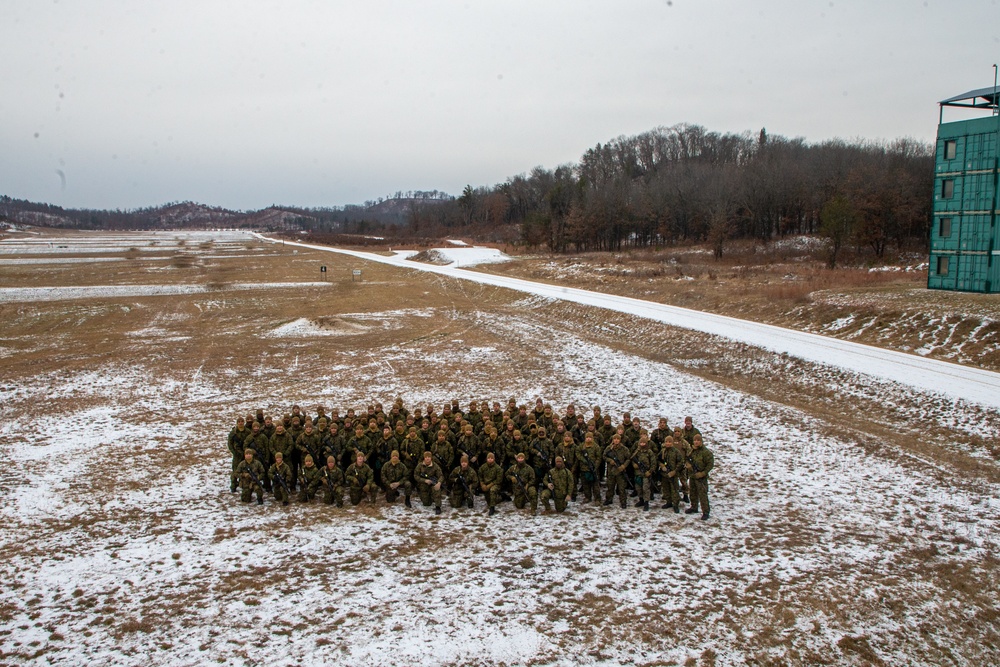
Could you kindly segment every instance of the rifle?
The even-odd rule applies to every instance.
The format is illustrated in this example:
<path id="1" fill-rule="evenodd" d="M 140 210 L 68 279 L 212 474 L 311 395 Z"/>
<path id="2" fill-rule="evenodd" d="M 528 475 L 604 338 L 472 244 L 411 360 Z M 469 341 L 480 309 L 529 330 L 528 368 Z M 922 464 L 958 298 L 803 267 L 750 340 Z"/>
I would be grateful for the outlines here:
<path id="1" fill-rule="evenodd" d="M 526 496 L 528 495 L 528 491 L 526 486 L 519 476 L 516 471 L 512 471 L 512 475 Z"/>
<path id="2" fill-rule="evenodd" d="M 640 484 L 645 485 L 646 481 L 645 475 L 646 471 L 646 467 L 642 462 L 638 462 L 637 466 L 639 473 L 636 477 L 636 481 Z"/>
<path id="3" fill-rule="evenodd" d="M 435 486 L 438 482 L 438 478 L 427 474 L 426 473 L 421 476 L 421 479 L 426 480 L 431 482 L 431 486 Z"/>
<path id="4" fill-rule="evenodd" d="M 622 467 L 623 465 L 616 457 L 609 453 L 606 453 L 606 458 L 608 458 L 614 463 L 616 467 Z M 625 477 L 625 480 L 628 486 L 633 490 L 636 490 L 634 485 L 627 475 L 624 475 L 624 470 L 621 474 Z M 627 460 L 625 465 L 627 465 Z"/>
<path id="5" fill-rule="evenodd" d="M 471 500 L 474 495 L 463 475 L 462 475 L 460 471 L 458 477 L 468 495 L 468 499 Z"/>
<path id="6" fill-rule="evenodd" d="M 324 466 L 324 475 L 326 479 L 326 484 L 329 492 L 331 496 L 335 495 L 332 476 L 329 471 L 328 467 Z"/>
<path id="7" fill-rule="evenodd" d="M 554 466 L 553 462 L 551 458 L 546 456 L 542 451 L 537 448 L 532 448 L 532 451 L 537 454 L 542 461 L 546 463 L 549 468 L 551 468 Z"/>
<path id="8" fill-rule="evenodd" d="M 291 493 L 288 486 L 284 476 L 280 470 L 276 470 L 275 477 L 280 483 L 284 490 L 286 494 L 290 499 Z"/>
<path id="9" fill-rule="evenodd" d="M 256 486 L 263 490 L 263 485 L 261 481 L 257 475 L 253 471 L 251 467 L 248 464 L 245 470 L 249 475 Z"/>

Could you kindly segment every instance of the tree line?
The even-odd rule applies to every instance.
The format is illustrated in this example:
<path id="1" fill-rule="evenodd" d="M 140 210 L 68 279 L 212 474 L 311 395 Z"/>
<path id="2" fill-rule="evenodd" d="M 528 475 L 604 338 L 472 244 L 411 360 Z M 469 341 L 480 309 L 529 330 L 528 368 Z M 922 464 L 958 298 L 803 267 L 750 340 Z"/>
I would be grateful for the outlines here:
<path id="1" fill-rule="evenodd" d="M 674 244 L 695 241 L 710 243 L 717 257 L 722 257 L 728 239 L 754 239 L 764 242 L 790 234 L 822 234 L 831 239 L 831 266 L 845 243 L 868 249 L 881 259 L 889 248 L 927 247 L 931 213 L 934 157 L 932 145 L 905 138 L 890 142 L 833 140 L 817 143 L 760 133 L 718 134 L 696 125 L 682 124 L 600 144 L 586 151 L 578 163 L 547 169 L 539 167 L 492 187 L 467 187 L 456 199 L 431 206 L 413 206 L 402 232 L 428 237 L 455 234 L 488 241 L 516 242 L 556 252 L 606 250 Z"/>
<path id="2" fill-rule="evenodd" d="M 588 149 L 577 163 L 548 168 L 538 167 L 493 186 L 466 186 L 458 197 L 438 191 L 401 192 L 357 205 L 314 208 L 274 207 L 258 212 L 235 212 L 184 203 L 131 211 L 72 210 L 0 197 L 0 212 L 15 220 L 99 229 L 141 229 L 183 226 L 247 226 L 273 231 L 309 231 L 317 234 L 377 235 L 395 242 L 460 235 L 478 242 L 500 242 L 542 248 L 552 252 L 597 251 L 706 241 L 721 258 L 730 239 L 754 239 L 763 242 L 790 234 L 821 234 L 830 239 L 828 261 L 833 267 L 843 247 L 867 248 L 878 260 L 890 249 L 927 248 L 931 217 L 934 155 L 932 145 L 907 138 L 885 141 L 837 139 L 816 143 L 766 133 L 716 133 L 697 125 L 680 124 L 610 141 Z"/>

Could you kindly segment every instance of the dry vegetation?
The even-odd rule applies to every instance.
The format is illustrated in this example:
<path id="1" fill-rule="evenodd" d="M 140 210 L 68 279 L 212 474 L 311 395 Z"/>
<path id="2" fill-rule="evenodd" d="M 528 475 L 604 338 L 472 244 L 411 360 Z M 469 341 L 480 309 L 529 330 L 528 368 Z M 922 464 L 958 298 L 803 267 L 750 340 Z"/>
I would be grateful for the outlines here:
<path id="1" fill-rule="evenodd" d="M 800 237 L 766 246 L 734 241 L 722 260 L 715 260 L 708 249 L 700 247 L 615 253 L 524 257 L 512 263 L 484 265 L 479 270 L 625 295 L 809 331 L 1000 371 L 1000 298 L 989 295 L 927 290 L 926 257 L 915 255 L 899 258 L 895 264 L 877 267 L 850 265 L 832 270 L 825 267 L 823 246 L 815 239 Z"/>

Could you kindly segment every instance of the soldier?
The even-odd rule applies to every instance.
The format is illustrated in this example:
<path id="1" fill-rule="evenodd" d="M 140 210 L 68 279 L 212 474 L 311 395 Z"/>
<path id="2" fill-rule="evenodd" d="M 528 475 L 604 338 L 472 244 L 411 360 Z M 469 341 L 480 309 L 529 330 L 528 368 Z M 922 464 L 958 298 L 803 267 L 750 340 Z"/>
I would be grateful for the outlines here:
<path id="1" fill-rule="evenodd" d="M 252 495 L 256 492 L 258 505 L 263 505 L 263 487 L 262 480 L 265 476 L 264 466 L 255 458 L 256 454 L 255 450 L 251 448 L 244 448 L 244 460 L 239 463 L 235 471 L 231 473 L 233 479 L 238 480 L 241 488 L 241 501 L 245 503 L 251 502 Z"/>
<path id="2" fill-rule="evenodd" d="M 675 446 L 681 447 L 683 451 L 685 463 L 691 452 L 691 447 L 689 442 L 684 437 L 682 427 L 675 427 L 673 437 Z M 682 497 L 682 502 L 686 503 L 690 502 L 689 493 L 689 481 L 687 467 L 685 464 L 681 469 L 678 475 L 678 480 Z"/>
<path id="3" fill-rule="evenodd" d="M 572 490 L 575 488 L 573 475 L 569 469 L 565 467 L 563 458 L 557 454 L 555 458 L 555 467 L 549 471 L 545 479 L 545 486 L 542 490 L 541 497 L 546 513 L 550 511 L 549 499 L 553 498 L 557 514 L 564 512 L 571 497 Z"/>
<path id="4" fill-rule="evenodd" d="M 566 429 L 569 431 L 576 422 L 576 413 L 574 404 L 571 403 L 567 406 L 565 415 L 562 420 Z"/>
<path id="5" fill-rule="evenodd" d="M 236 419 L 236 424 L 230 432 L 228 438 L 227 447 L 232 456 L 232 471 L 235 471 L 244 458 L 244 442 L 251 432 L 245 428 L 245 419 L 241 416 Z M 235 493 L 237 490 L 238 479 L 231 475 L 231 492 Z"/>
<path id="6" fill-rule="evenodd" d="M 684 438 L 688 443 L 689 445 L 693 446 L 694 437 L 701 434 L 700 430 L 693 426 L 692 417 L 686 416 L 684 420 L 684 427 L 682 433 Z"/>
<path id="7" fill-rule="evenodd" d="M 293 479 L 296 473 L 296 467 L 295 463 L 296 458 L 293 454 L 295 451 L 295 443 L 291 436 L 285 429 L 283 421 L 279 421 L 275 426 L 273 435 L 269 438 L 269 447 L 273 457 L 277 452 L 281 452 L 283 459 L 292 470 Z"/>
<path id="8" fill-rule="evenodd" d="M 363 495 L 367 493 L 371 504 L 376 504 L 378 487 L 375 481 L 372 469 L 366 464 L 364 455 L 359 452 L 356 456 L 355 463 L 350 466 L 345 473 L 350 500 L 353 505 L 357 505 L 361 502 Z"/>
<path id="9" fill-rule="evenodd" d="M 470 508 L 474 508 L 474 494 L 479 482 L 477 473 L 470 465 L 469 456 L 462 454 L 459 465 L 455 467 L 450 476 L 450 503 L 453 508 L 459 508 L 466 504 Z"/>
<path id="10" fill-rule="evenodd" d="M 352 465 L 358 454 L 362 454 L 366 459 L 372 449 L 372 443 L 365 433 L 365 429 L 360 423 L 355 426 L 354 434 L 348 441 L 344 458 L 351 462 L 346 465 Z"/>
<path id="11" fill-rule="evenodd" d="M 600 487 L 598 478 L 603 458 L 601 449 L 596 442 L 594 433 L 588 432 L 585 436 L 585 440 L 579 451 L 578 463 L 580 472 L 580 486 L 584 496 L 584 503 L 594 500 L 600 501 Z"/>
<path id="12" fill-rule="evenodd" d="M 316 417 L 312 420 L 314 424 L 318 427 L 320 419 L 329 421 L 325 413 L 325 407 L 319 404 L 316 409 L 317 413 Z"/>
<path id="13" fill-rule="evenodd" d="M 651 444 L 655 445 L 654 452 L 661 451 L 667 438 L 672 436 L 672 431 L 668 426 L 666 418 L 660 418 L 658 421 L 658 426 L 650 435 Z"/>
<path id="14" fill-rule="evenodd" d="M 272 437 L 275 431 L 275 425 L 271 416 L 264 417 L 263 425 L 261 430 L 268 438 Z"/>
<path id="15" fill-rule="evenodd" d="M 554 453 L 557 458 L 561 457 L 565 468 L 571 473 L 575 484 L 571 490 L 572 501 L 576 500 L 577 491 L 575 486 L 578 473 L 578 447 L 575 442 L 573 437 L 570 433 L 566 433 L 563 437 L 562 441 L 556 445 Z"/>
<path id="16" fill-rule="evenodd" d="M 450 464 L 453 459 L 453 450 L 451 445 L 448 440 L 445 430 L 439 430 L 436 437 L 436 440 L 429 449 L 435 462 L 439 465 L 442 471 L 450 469 Z M 442 482 L 444 481 L 442 476 Z"/>
<path id="17" fill-rule="evenodd" d="M 483 493 L 487 503 L 489 516 L 493 516 L 496 512 L 495 507 L 499 503 L 503 473 L 502 467 L 496 463 L 495 454 L 491 451 L 486 454 L 486 463 L 481 466 L 478 473 L 479 477 L 480 487 Z"/>
<path id="18" fill-rule="evenodd" d="M 517 509 L 524 509 L 526 502 L 530 502 L 532 513 L 537 513 L 537 493 L 534 470 L 525 463 L 525 455 L 522 451 L 516 455 L 516 463 L 507 470 L 507 477 L 511 482 L 514 493 L 513 503 Z"/>
<path id="19" fill-rule="evenodd" d="M 411 474 L 411 478 L 416 465 L 421 459 L 426 447 L 420 438 L 418 430 L 414 427 L 411 427 L 404 440 L 400 448 L 401 461 L 406 465 Z"/>
<path id="20" fill-rule="evenodd" d="M 292 482 L 292 475 L 290 467 L 284 462 L 282 453 L 279 451 L 274 454 L 275 461 L 268 470 L 268 477 L 273 480 L 272 486 L 275 500 L 281 501 L 283 505 L 288 505 L 290 496 L 290 485 Z"/>
<path id="21" fill-rule="evenodd" d="M 294 442 L 297 442 L 298 437 L 303 433 L 303 425 L 307 419 L 304 422 L 300 416 L 293 415 L 290 421 L 290 425 L 286 429 Z"/>
<path id="22" fill-rule="evenodd" d="M 474 433 L 474 426 L 467 422 L 462 427 L 462 434 L 458 439 L 456 445 L 456 450 L 462 455 L 466 456 L 469 460 L 470 465 L 474 468 L 478 466 L 478 458 L 480 451 L 480 446 L 479 439 Z"/>
<path id="23" fill-rule="evenodd" d="M 663 498 L 665 502 L 662 509 L 673 508 L 674 513 L 679 513 L 680 497 L 679 476 L 686 463 L 686 455 L 682 445 L 671 436 L 667 436 L 664 440 L 660 455 L 660 468 L 661 474 Z"/>
<path id="24" fill-rule="evenodd" d="M 291 409 L 291 420 L 293 421 L 297 419 L 300 427 L 300 429 L 306 418 L 305 414 L 301 410 L 300 406 L 294 404 Z"/>
<path id="25" fill-rule="evenodd" d="M 435 514 L 441 514 L 441 490 L 443 478 L 443 472 L 439 465 L 433 460 L 433 454 L 429 451 L 425 451 L 421 462 L 417 464 L 414 473 L 414 477 L 423 506 L 427 507 L 433 503 L 435 507 Z"/>
<path id="26" fill-rule="evenodd" d="M 327 458 L 327 464 L 322 470 L 322 476 L 324 492 L 323 502 L 328 505 L 335 503 L 339 507 L 343 507 L 343 489 L 345 480 L 342 470 L 338 467 L 336 459 L 332 456 Z"/>
<path id="27" fill-rule="evenodd" d="M 339 431 L 339 427 L 337 422 L 330 422 L 327 433 L 321 440 L 322 455 L 324 459 L 333 456 L 336 461 L 340 461 L 346 446 L 346 440 Z"/>
<path id="28" fill-rule="evenodd" d="M 714 466 L 714 454 L 703 445 L 702 437 L 700 433 L 693 436 L 692 449 L 686 467 L 689 473 L 691 486 L 691 507 L 685 511 L 689 514 L 697 513 L 700 505 L 702 513 L 701 520 L 709 520 L 710 512 L 708 495 L 709 485 L 709 474 Z"/>
<path id="29" fill-rule="evenodd" d="M 622 442 L 621 436 L 616 433 L 612 438 L 611 444 L 605 450 L 603 457 L 607 464 L 607 486 L 604 506 L 611 505 L 614 495 L 618 493 L 621 507 L 626 508 L 627 489 L 625 473 L 629 460 L 629 450 Z"/>
<path id="30" fill-rule="evenodd" d="M 503 441 L 499 436 L 497 429 L 492 427 L 492 424 L 487 424 L 486 431 L 486 437 L 481 444 L 480 459 L 480 465 L 484 465 L 489 453 L 493 453 L 495 464 L 502 468 L 505 454 L 505 446 Z"/>
<path id="31" fill-rule="evenodd" d="M 407 466 L 400 461 L 400 455 L 397 450 L 393 450 L 387 463 L 381 467 L 381 479 L 385 492 L 386 502 L 391 504 L 395 501 L 401 490 L 404 495 L 404 503 L 406 507 L 412 507 L 410 498 L 412 487 L 410 480 L 410 472 Z"/>
<path id="32" fill-rule="evenodd" d="M 542 480 L 550 467 L 550 463 L 552 459 L 554 447 L 552 440 L 546 437 L 546 432 L 544 428 L 539 427 L 536 432 L 536 436 L 531 442 L 529 449 L 531 453 L 531 464 L 535 473 L 535 479 Z"/>
<path id="33" fill-rule="evenodd" d="M 253 449 L 262 466 L 269 466 L 272 461 L 270 449 L 269 440 L 266 435 L 261 432 L 261 423 L 254 421 L 251 428 L 251 434 L 245 442 L 243 447 Z M 265 491 L 271 492 L 271 482 L 268 476 L 264 474 L 263 485 Z"/>
<path id="34" fill-rule="evenodd" d="M 643 433 L 640 437 L 635 451 L 632 457 L 635 473 L 636 489 L 639 497 L 635 507 L 642 507 L 644 511 L 648 511 L 652 490 L 652 476 L 657 467 L 656 457 L 649 445 L 648 437 Z"/>
<path id="35" fill-rule="evenodd" d="M 385 462 L 389 460 L 392 451 L 398 450 L 399 444 L 396 439 L 391 428 L 386 426 L 374 444 L 371 455 L 367 458 L 369 463 L 377 480 L 381 480 L 381 469 Z"/>
<path id="36" fill-rule="evenodd" d="M 312 456 L 307 454 L 304 459 L 304 462 L 299 474 L 299 485 L 300 489 L 298 498 L 300 502 L 308 502 L 312 500 L 322 486 L 324 481 L 321 475 L 321 471 L 314 463 Z"/>

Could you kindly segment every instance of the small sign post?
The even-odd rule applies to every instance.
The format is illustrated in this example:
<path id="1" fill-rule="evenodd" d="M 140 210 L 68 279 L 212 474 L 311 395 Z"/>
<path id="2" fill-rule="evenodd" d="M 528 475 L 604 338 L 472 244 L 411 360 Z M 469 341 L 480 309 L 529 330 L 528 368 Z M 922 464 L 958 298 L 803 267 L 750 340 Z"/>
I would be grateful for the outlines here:
<path id="1" fill-rule="evenodd" d="M 360 281 L 361 279 L 362 271 L 359 269 L 353 269 L 352 272 L 352 283 L 356 280 Z"/>

